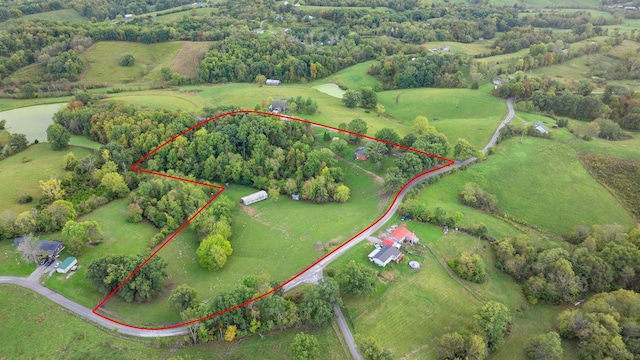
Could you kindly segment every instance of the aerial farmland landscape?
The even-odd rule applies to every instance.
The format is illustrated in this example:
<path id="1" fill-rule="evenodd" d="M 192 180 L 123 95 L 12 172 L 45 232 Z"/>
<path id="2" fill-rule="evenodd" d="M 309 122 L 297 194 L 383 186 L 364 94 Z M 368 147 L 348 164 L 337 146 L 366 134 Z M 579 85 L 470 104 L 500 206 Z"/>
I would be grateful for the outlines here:
<path id="1" fill-rule="evenodd" d="M 640 358 L 640 121 L 640 1 L 615 0 L 213 0 L 192 3 L 184 0 L 7 0 L 0 3 L 0 302 L 0 359 L 633 359 Z"/>

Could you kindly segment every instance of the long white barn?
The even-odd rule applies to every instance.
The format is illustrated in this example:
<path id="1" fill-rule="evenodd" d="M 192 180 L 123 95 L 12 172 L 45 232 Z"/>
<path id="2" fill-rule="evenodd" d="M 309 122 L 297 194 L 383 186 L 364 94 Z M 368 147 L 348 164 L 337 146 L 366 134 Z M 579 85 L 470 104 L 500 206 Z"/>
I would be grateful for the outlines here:
<path id="1" fill-rule="evenodd" d="M 244 205 L 250 205 L 250 204 L 264 200 L 268 198 L 268 194 L 266 191 L 262 190 L 261 191 L 251 194 L 241 198 L 240 202 Z"/>

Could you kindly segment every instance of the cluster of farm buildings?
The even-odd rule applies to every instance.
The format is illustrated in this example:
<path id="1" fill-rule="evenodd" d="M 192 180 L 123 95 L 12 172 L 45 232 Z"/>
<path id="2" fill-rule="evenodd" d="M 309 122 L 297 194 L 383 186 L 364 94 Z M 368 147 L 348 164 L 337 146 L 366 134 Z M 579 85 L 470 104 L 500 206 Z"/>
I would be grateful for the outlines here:
<path id="1" fill-rule="evenodd" d="M 77 259 L 72 256 L 67 257 L 63 262 L 57 262 L 60 254 L 65 248 L 63 242 L 44 240 L 37 240 L 36 243 L 39 247 L 39 252 L 37 257 L 41 265 L 48 266 L 56 262 L 56 273 L 67 273 L 68 271 L 77 269 Z M 27 241 L 25 237 L 19 237 L 14 239 L 14 245 L 16 246 L 20 245 L 23 241 Z"/>
<path id="2" fill-rule="evenodd" d="M 389 233 L 384 238 L 368 256 L 369 260 L 380 267 L 384 267 L 391 262 L 400 263 L 404 257 L 400 250 L 404 244 L 415 244 L 419 242 L 418 237 L 413 233 L 403 226 L 398 227 L 394 225 Z"/>

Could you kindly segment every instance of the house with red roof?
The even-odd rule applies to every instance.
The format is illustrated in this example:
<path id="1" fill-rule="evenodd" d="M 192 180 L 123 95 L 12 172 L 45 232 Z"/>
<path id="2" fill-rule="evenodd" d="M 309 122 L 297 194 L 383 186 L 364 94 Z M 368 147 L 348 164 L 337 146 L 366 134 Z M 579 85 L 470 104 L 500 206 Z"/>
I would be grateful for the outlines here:
<path id="1" fill-rule="evenodd" d="M 401 245 L 402 244 L 388 237 L 382 241 L 382 245 L 385 246 L 391 246 L 400 249 Z"/>
<path id="2" fill-rule="evenodd" d="M 401 244 L 404 242 L 414 243 L 418 243 L 419 239 L 415 236 L 416 235 L 403 226 L 399 226 L 387 237 L 396 242 Z"/>

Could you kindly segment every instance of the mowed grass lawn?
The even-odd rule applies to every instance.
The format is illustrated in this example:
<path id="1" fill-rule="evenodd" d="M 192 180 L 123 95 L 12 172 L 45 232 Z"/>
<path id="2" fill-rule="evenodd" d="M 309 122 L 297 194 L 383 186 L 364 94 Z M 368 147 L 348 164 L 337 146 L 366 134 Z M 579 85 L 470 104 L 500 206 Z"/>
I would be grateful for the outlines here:
<path id="1" fill-rule="evenodd" d="M 368 262 L 365 255 L 373 249 L 369 242 L 360 244 L 335 262 L 335 269 L 339 271 L 351 258 L 376 271 L 380 271 L 386 283 L 379 283 L 375 292 L 370 298 L 364 299 L 345 297 L 347 313 L 357 333 L 373 337 L 384 347 L 390 349 L 396 358 L 411 359 L 435 359 L 439 338 L 444 334 L 473 326 L 473 315 L 483 303 L 490 300 L 503 303 L 509 308 L 514 320 L 512 331 L 502 348 L 495 356 L 502 359 L 525 359 L 524 348 L 531 337 L 554 329 L 556 316 L 564 308 L 541 305 L 530 307 L 526 302 L 519 285 L 495 267 L 495 258 L 490 246 L 483 241 L 478 244 L 477 239 L 462 233 L 443 235 L 439 228 L 426 224 L 408 223 L 407 225 L 424 243 L 428 243 L 438 258 L 445 260 L 458 256 L 463 252 L 477 252 L 485 261 L 487 272 L 487 281 L 481 285 L 458 279 L 454 281 L 432 253 L 425 250 L 419 255 L 407 255 L 402 263 L 382 269 Z M 416 260 L 422 264 L 421 270 L 414 272 L 407 267 L 408 260 Z M 577 354 L 571 352 L 564 358 L 577 359 Z M 571 350 L 571 343 L 565 346 Z"/>
<path id="2" fill-rule="evenodd" d="M 344 181 L 351 189 L 351 199 L 346 203 L 313 204 L 300 201 L 294 201 L 282 195 L 277 202 L 263 201 L 243 208 L 238 205 L 233 210 L 232 234 L 231 242 L 234 250 L 223 269 L 211 272 L 199 267 L 196 251 L 199 244 L 193 231 L 187 228 L 163 248 L 158 254 L 169 263 L 167 270 L 169 274 L 168 288 L 185 283 L 196 289 L 201 300 L 209 299 L 222 292 L 228 291 L 235 287 L 245 276 L 267 274 L 273 279 L 281 283 L 289 279 L 327 253 L 325 246 L 332 248 L 344 242 L 369 225 L 386 210 L 388 203 L 381 201 L 377 193 L 380 187 L 359 169 L 341 161 L 346 176 Z M 147 304 L 127 303 L 113 297 L 105 306 L 109 314 L 118 314 L 118 320 L 148 326 L 180 321 L 179 314 L 168 304 L 169 288 L 165 293 L 157 299 Z M 241 197 L 257 191 L 248 187 L 231 185 L 222 193 L 236 204 Z"/>
<path id="3" fill-rule="evenodd" d="M 424 88 L 387 91 L 378 93 L 379 102 L 383 104 L 388 113 L 402 121 L 405 126 L 411 127 L 415 117 L 420 115 L 425 116 L 429 119 L 431 125 L 435 126 L 438 131 L 444 133 L 453 146 L 458 138 L 465 138 L 477 149 L 484 147 L 491 137 L 499 124 L 507 113 L 507 107 L 505 101 L 494 97 L 483 91 L 463 89 L 430 89 Z"/>
<path id="4" fill-rule="evenodd" d="M 110 255 L 134 255 L 147 252 L 149 240 L 157 231 L 150 223 L 145 222 L 133 224 L 126 221 L 126 209 L 129 203 L 129 198 L 114 201 L 79 218 L 75 221 L 88 221 L 93 220 L 99 223 L 104 235 L 104 241 L 101 245 L 87 247 L 83 254 L 77 257 L 78 261 L 78 270 L 67 279 L 67 274 L 55 274 L 46 281 L 46 286 L 89 308 L 95 307 L 104 296 L 95 290 L 86 278 L 88 265 L 94 260 Z M 44 238 L 56 240 L 60 239 L 59 234 L 53 234 Z M 61 255 L 62 260 L 70 255 L 64 251 Z"/>
<path id="5" fill-rule="evenodd" d="M 53 176 L 62 179 L 67 172 L 64 168 L 63 157 L 69 152 L 73 152 L 77 158 L 81 158 L 89 154 L 91 150 L 85 148 L 75 147 L 70 147 L 66 150 L 60 151 L 53 151 L 48 143 L 30 145 L 26 150 L 0 161 L 0 213 L 9 210 L 19 213 L 34 207 L 41 195 L 41 190 L 39 187 L 39 180 L 46 180 Z M 24 204 L 18 204 L 19 197 L 24 195 L 31 195 L 35 202 Z M 23 163 L 23 158 L 27 158 L 31 159 L 29 162 Z"/>
<path id="6" fill-rule="evenodd" d="M 109 84 L 146 83 L 160 81 L 160 68 L 167 66 L 178 52 L 182 46 L 181 42 L 168 42 L 149 45 L 127 42 L 108 41 L 95 43 L 83 55 L 86 61 L 85 70 L 81 77 L 81 82 L 86 83 Z M 119 66 L 120 58 L 125 54 L 130 54 L 134 56 L 136 63 L 132 66 Z"/>
<path id="7" fill-rule="evenodd" d="M 6 240 L 4 241 L 0 241 L 0 276 L 27 276 L 36 269 L 36 265 L 33 263 L 29 263 L 21 260 L 21 254 L 19 253 L 14 245 L 12 240 Z"/>
<path id="8" fill-rule="evenodd" d="M 587 225 L 616 223 L 631 227 L 633 221 L 630 216 L 611 194 L 591 177 L 578 160 L 574 150 L 569 146 L 557 141 L 526 137 L 522 143 L 519 138 L 509 139 L 498 146 L 494 155 L 484 162 L 448 177 L 422 191 L 420 197 L 430 210 L 440 205 L 447 209 L 462 208 L 457 203 L 457 196 L 468 182 L 475 182 L 488 192 L 497 196 L 499 208 L 510 216 L 559 235 L 565 234 L 572 230 L 575 225 Z"/>

